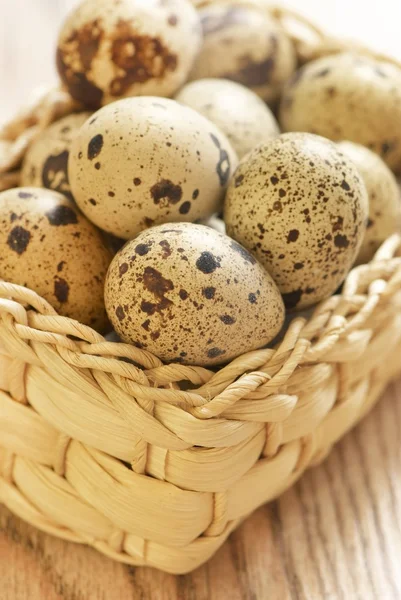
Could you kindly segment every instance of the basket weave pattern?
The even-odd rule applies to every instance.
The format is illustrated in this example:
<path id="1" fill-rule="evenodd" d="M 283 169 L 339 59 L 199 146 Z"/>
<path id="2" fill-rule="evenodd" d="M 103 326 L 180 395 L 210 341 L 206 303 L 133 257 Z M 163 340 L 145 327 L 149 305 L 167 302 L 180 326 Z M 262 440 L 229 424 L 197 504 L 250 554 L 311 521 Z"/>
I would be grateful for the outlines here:
<path id="1" fill-rule="evenodd" d="M 173 573 L 188 572 L 209 558 L 243 519 L 258 506 L 276 497 L 298 479 L 305 469 L 323 459 L 333 444 L 368 412 L 390 379 L 401 372 L 401 258 L 396 257 L 401 241 L 396 235 L 381 248 L 375 261 L 350 273 L 342 294 L 333 297 L 316 309 L 310 320 L 295 318 L 277 347 L 245 354 L 217 372 L 195 367 L 164 365 L 154 356 L 128 345 L 110 342 L 89 328 L 59 315 L 30 289 L 0 282 L 0 389 L 0 463 L 0 501 L 22 518 L 45 531 L 73 541 L 89 544 L 111 557 L 130 564 L 154 566 Z"/>
<path id="2" fill-rule="evenodd" d="M 247 353 L 217 371 L 174 364 L 165 366 L 152 354 L 125 344 L 110 342 L 85 325 L 58 315 L 48 303 L 29 289 L 0 281 L 0 501 L 18 516 L 45 531 L 71 541 L 88 544 L 112 558 L 129 564 L 154 566 L 172 573 L 186 573 L 206 561 L 221 545 L 233 529 L 257 507 L 284 492 L 309 467 L 323 460 L 333 445 L 370 410 L 390 380 L 401 373 L 401 238 L 395 235 L 384 244 L 371 263 L 351 271 L 341 293 L 320 304 L 308 318 L 293 317 L 282 340 L 273 348 Z M 0 131 L 0 190 L 18 185 L 20 160 L 36 135 L 54 120 L 78 108 L 63 91 L 46 90 Z"/>

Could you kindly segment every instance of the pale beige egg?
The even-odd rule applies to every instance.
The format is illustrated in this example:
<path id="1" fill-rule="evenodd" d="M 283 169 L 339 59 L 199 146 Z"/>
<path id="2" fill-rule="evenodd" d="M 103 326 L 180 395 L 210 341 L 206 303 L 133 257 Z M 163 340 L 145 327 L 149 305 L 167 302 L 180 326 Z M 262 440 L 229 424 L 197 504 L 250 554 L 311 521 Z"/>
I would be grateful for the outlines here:
<path id="1" fill-rule="evenodd" d="M 279 126 L 270 108 L 253 92 L 242 85 L 228 80 L 220 79 L 203 79 L 186 84 L 176 97 L 176 101 L 189 106 L 209 119 L 227 136 L 240 159 L 260 143 L 279 134 Z"/>
<path id="2" fill-rule="evenodd" d="M 202 32 L 198 16 L 195 9 L 188 0 L 84 0 L 72 11 L 63 24 L 59 37 L 57 51 L 57 65 L 60 76 L 72 97 L 90 108 L 96 108 L 123 97 L 142 95 L 172 96 L 186 80 L 201 45 Z"/>
<path id="3" fill-rule="evenodd" d="M 305 131 L 324 136 L 335 141 L 348 140 L 364 145 L 380 155 L 390 168 L 396 171 L 401 171 L 401 69 L 394 65 L 365 56 L 352 53 L 342 53 L 318 59 L 307 64 L 294 74 L 284 89 L 280 109 L 280 123 L 284 131 Z"/>
<path id="4" fill-rule="evenodd" d="M 260 145 L 241 162 L 230 184 L 226 200 L 224 216 L 228 234 L 248 249 L 267 269 L 277 284 L 288 309 L 304 309 L 332 295 L 344 279 L 356 259 L 365 234 L 368 215 L 368 200 L 366 188 L 353 162 L 342 153 L 335 144 L 321 137 L 306 133 L 288 133 Z"/>
<path id="5" fill-rule="evenodd" d="M 347 157 L 353 161 L 364 181 L 369 196 L 369 217 L 366 234 L 356 262 L 360 264 L 369 262 L 384 241 L 393 234 L 400 231 L 401 225 L 401 200 L 400 191 L 395 176 L 379 156 L 365 147 L 354 143 L 345 141 L 338 144 L 339 148 Z"/>
<path id="6" fill-rule="evenodd" d="M 0 279 L 27 287 L 35 291 L 52 305 L 60 315 L 75 319 L 100 331 L 105 329 L 107 321 L 103 297 L 104 282 L 112 255 L 105 245 L 101 235 L 91 223 L 80 213 L 75 205 L 63 195 L 53 191 L 37 188 L 15 188 L 0 193 Z"/>
<path id="7" fill-rule="evenodd" d="M 108 273 L 105 289 L 105 301 L 109 317 L 117 333 L 125 340 L 149 351 L 166 361 L 203 366 L 209 366 L 226 362 L 244 353 L 264 346 L 274 339 L 281 329 L 284 321 L 284 306 L 277 288 L 271 277 L 248 251 L 227 236 L 205 226 L 185 223 L 160 225 L 141 233 L 137 238 L 126 244 L 113 260 Z"/>
<path id="8" fill-rule="evenodd" d="M 297 65 L 293 44 L 278 22 L 268 15 L 264 7 L 246 5 L 239 0 L 234 0 L 230 2 L 218 2 L 198 8 L 202 25 L 204 40 L 202 48 L 196 60 L 190 76 L 192 80 L 207 78 L 220 78 L 229 79 L 250 88 L 269 103 L 274 103 L 278 97 L 285 82 L 292 74 Z"/>
<path id="9" fill-rule="evenodd" d="M 48 127 L 36 138 L 26 154 L 23 162 L 21 174 L 21 186 L 48 188 L 63 194 L 72 200 L 73 199 L 70 188 L 68 176 L 68 164 L 69 152 L 72 141 L 82 125 L 89 118 L 91 113 L 85 112 L 66 116 Z"/>
<path id="10" fill-rule="evenodd" d="M 163 222 L 194 221 L 207 218 L 221 209 L 226 187 L 237 164 L 237 157 L 225 135 L 211 122 L 195 111 L 172 100 L 153 97 L 142 97 L 122 100 L 102 108 L 87 121 L 74 141 L 69 159 L 69 177 L 74 198 L 87 217 L 100 228 L 123 239 L 130 239 L 144 229 Z"/>

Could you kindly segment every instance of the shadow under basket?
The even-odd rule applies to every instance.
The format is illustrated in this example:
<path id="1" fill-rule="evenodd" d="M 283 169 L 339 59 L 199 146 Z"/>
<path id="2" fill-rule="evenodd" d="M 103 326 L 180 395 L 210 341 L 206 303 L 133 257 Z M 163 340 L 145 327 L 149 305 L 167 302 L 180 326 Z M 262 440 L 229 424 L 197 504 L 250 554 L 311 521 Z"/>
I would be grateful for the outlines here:
<path id="1" fill-rule="evenodd" d="M 352 270 L 340 293 L 319 305 L 307 319 L 295 315 L 276 347 L 247 353 L 217 371 L 174 364 L 164 365 L 152 354 L 125 344 L 107 341 L 92 329 L 56 313 L 50 305 L 30 289 L 0 281 L 0 503 L 37 528 L 67 540 L 90 545 L 115 560 L 134 565 L 147 565 L 173 573 L 188 573 L 209 559 L 238 525 L 259 506 L 276 497 L 295 482 L 307 468 L 323 460 L 333 445 L 370 410 L 390 380 L 401 373 L 401 237 L 394 235 L 380 249 L 371 263 Z M 35 100 L 0 131 L 0 190 L 18 185 L 20 161 L 35 136 L 51 122 L 76 109 L 71 99 L 61 90 L 51 90 Z"/>
<path id="2" fill-rule="evenodd" d="M 309 320 L 295 316 L 278 346 L 245 354 L 216 372 L 202 368 L 162 364 L 154 355 L 127 345 L 108 341 L 88 327 L 57 314 L 49 304 L 29 289 L 4 282 L 0 283 L 0 483 L 0 501 L 21 518 L 44 531 L 74 542 L 88 544 L 112 558 L 133 565 L 153 566 L 171 573 L 187 573 L 209 559 L 247 515 L 291 486 L 308 467 L 322 461 L 332 446 L 370 410 L 390 380 L 401 372 L 401 278 L 400 237 L 394 236 L 383 245 L 372 262 L 351 272 L 341 293 L 318 306 Z"/>

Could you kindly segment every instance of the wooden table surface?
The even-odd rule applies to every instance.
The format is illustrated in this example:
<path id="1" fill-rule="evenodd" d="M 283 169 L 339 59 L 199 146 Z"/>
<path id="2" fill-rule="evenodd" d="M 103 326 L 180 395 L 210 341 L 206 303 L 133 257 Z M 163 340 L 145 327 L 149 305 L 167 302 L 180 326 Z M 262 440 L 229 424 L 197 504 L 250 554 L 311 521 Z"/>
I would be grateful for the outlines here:
<path id="1" fill-rule="evenodd" d="M 367 418 L 337 446 L 323 465 L 308 472 L 299 483 L 275 502 L 260 509 L 238 529 L 211 562 L 190 575 L 174 577 L 149 569 L 127 567 L 113 562 L 87 548 L 64 542 L 38 532 L 0 506 L 0 600 L 176 600 L 247 600 L 328 599 L 399 600 L 401 594 L 401 382 L 391 386 L 379 404 Z M 0 0 L 0 116 L 8 116 L 34 85 L 54 77 L 51 52 L 61 16 L 76 0 Z M 343 11 L 353 11 L 355 26 L 359 2 L 321 2 L 305 0 L 305 10 L 322 14 L 323 3 L 331 17 L 341 19 Z M 391 37 L 382 33 L 383 46 L 392 44 Z M 364 28 L 369 31 L 369 13 L 365 12 Z M 392 0 L 383 0 L 381 4 L 389 10 Z M 395 0 L 394 11 L 400 10 L 400 3 Z M 394 27 L 394 19 L 389 19 L 389 28 Z"/>

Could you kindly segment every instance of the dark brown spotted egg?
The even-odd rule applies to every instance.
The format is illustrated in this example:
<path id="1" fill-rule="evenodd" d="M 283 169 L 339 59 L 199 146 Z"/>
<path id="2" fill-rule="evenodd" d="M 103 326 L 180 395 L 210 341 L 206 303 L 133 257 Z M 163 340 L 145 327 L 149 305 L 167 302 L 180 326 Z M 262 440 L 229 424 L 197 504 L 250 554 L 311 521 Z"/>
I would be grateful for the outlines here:
<path id="1" fill-rule="evenodd" d="M 9 282 L 25 286 L 35 291 L 52 305 L 60 315 L 73 318 L 100 331 L 105 329 L 107 321 L 103 297 L 103 290 L 106 273 L 112 257 L 107 249 L 99 232 L 78 210 L 74 204 L 64 196 L 54 191 L 36 188 L 17 188 L 0 193 L 0 278 Z"/>
<path id="2" fill-rule="evenodd" d="M 288 133 L 262 144 L 244 158 L 234 175 L 227 194 L 224 216 L 227 228 L 227 233 L 253 253 L 267 269 L 279 287 L 288 309 L 304 309 L 330 296 L 345 278 L 356 258 L 365 234 L 368 215 L 368 200 L 365 185 L 352 161 L 341 152 L 335 144 L 321 137 L 306 133 Z"/>
<path id="3" fill-rule="evenodd" d="M 220 210 L 228 182 L 237 164 L 237 157 L 228 140 L 218 128 L 204 117 L 190 108 L 168 99 L 151 97 L 125 99 L 104 107 L 92 116 L 81 129 L 72 146 L 69 163 L 69 176 L 74 197 L 77 203 L 90 220 L 104 230 L 124 239 L 130 239 L 144 229 L 163 222 L 192 221 L 207 218 Z"/>
<path id="4" fill-rule="evenodd" d="M 228 2 L 217 2 L 200 8 L 199 12 L 205 40 L 191 72 L 190 79 L 217 78 L 229 79 L 250 88 L 267 102 L 272 103 L 277 99 L 285 82 L 291 75 L 296 67 L 295 53 L 292 43 L 280 25 L 268 15 L 264 7 L 247 5 L 239 0 L 235 0 Z"/>
<path id="5" fill-rule="evenodd" d="M 271 277 L 248 251 L 228 237 L 208 227 L 186 223 L 162 225 L 148 230 L 126 245 L 114 258 L 108 272 L 105 289 L 105 301 L 110 320 L 121 338 L 151 352 L 166 361 L 209 366 L 226 362 L 245 352 L 257 349 L 267 344 L 279 333 L 284 321 L 284 306 L 277 288 Z"/>
<path id="6" fill-rule="evenodd" d="M 24 159 L 21 175 L 21 185 L 25 187 L 43 187 L 59 192 L 72 199 L 68 176 L 68 160 L 70 147 L 73 139 L 83 124 L 91 114 L 86 112 L 66 116 L 47 128 L 38 136 L 29 149 Z"/>
<path id="7" fill-rule="evenodd" d="M 64 23 L 58 40 L 57 65 L 60 76 L 72 97 L 90 108 L 96 108 L 123 97 L 141 95 L 172 96 L 186 80 L 201 45 L 202 33 L 197 12 L 188 0 L 84 0 L 71 13 Z"/>
<path id="8" fill-rule="evenodd" d="M 401 229 L 401 206 L 400 191 L 395 176 L 379 156 L 365 147 L 351 142 L 342 142 L 337 145 L 349 159 L 353 161 L 364 181 L 369 196 L 369 217 L 366 234 L 357 258 L 357 263 L 360 264 L 369 262 L 381 245 L 387 238 Z"/>
<path id="9" fill-rule="evenodd" d="M 321 135 L 336 141 L 347 140 L 367 146 L 382 157 L 391 169 L 401 171 L 401 68 L 391 64 L 353 53 L 343 53 L 322 58 L 309 63 L 295 73 L 286 86 L 283 93 L 280 110 L 280 122 L 284 131 L 306 131 Z"/>
<path id="10" fill-rule="evenodd" d="M 201 113 L 216 125 L 227 136 L 239 158 L 241 158 L 261 142 L 280 134 L 278 124 L 272 112 L 262 99 L 244 86 L 228 80 L 220 79 L 202 79 L 190 83 L 183 87 L 176 97 L 177 101 L 188 106 Z"/>

